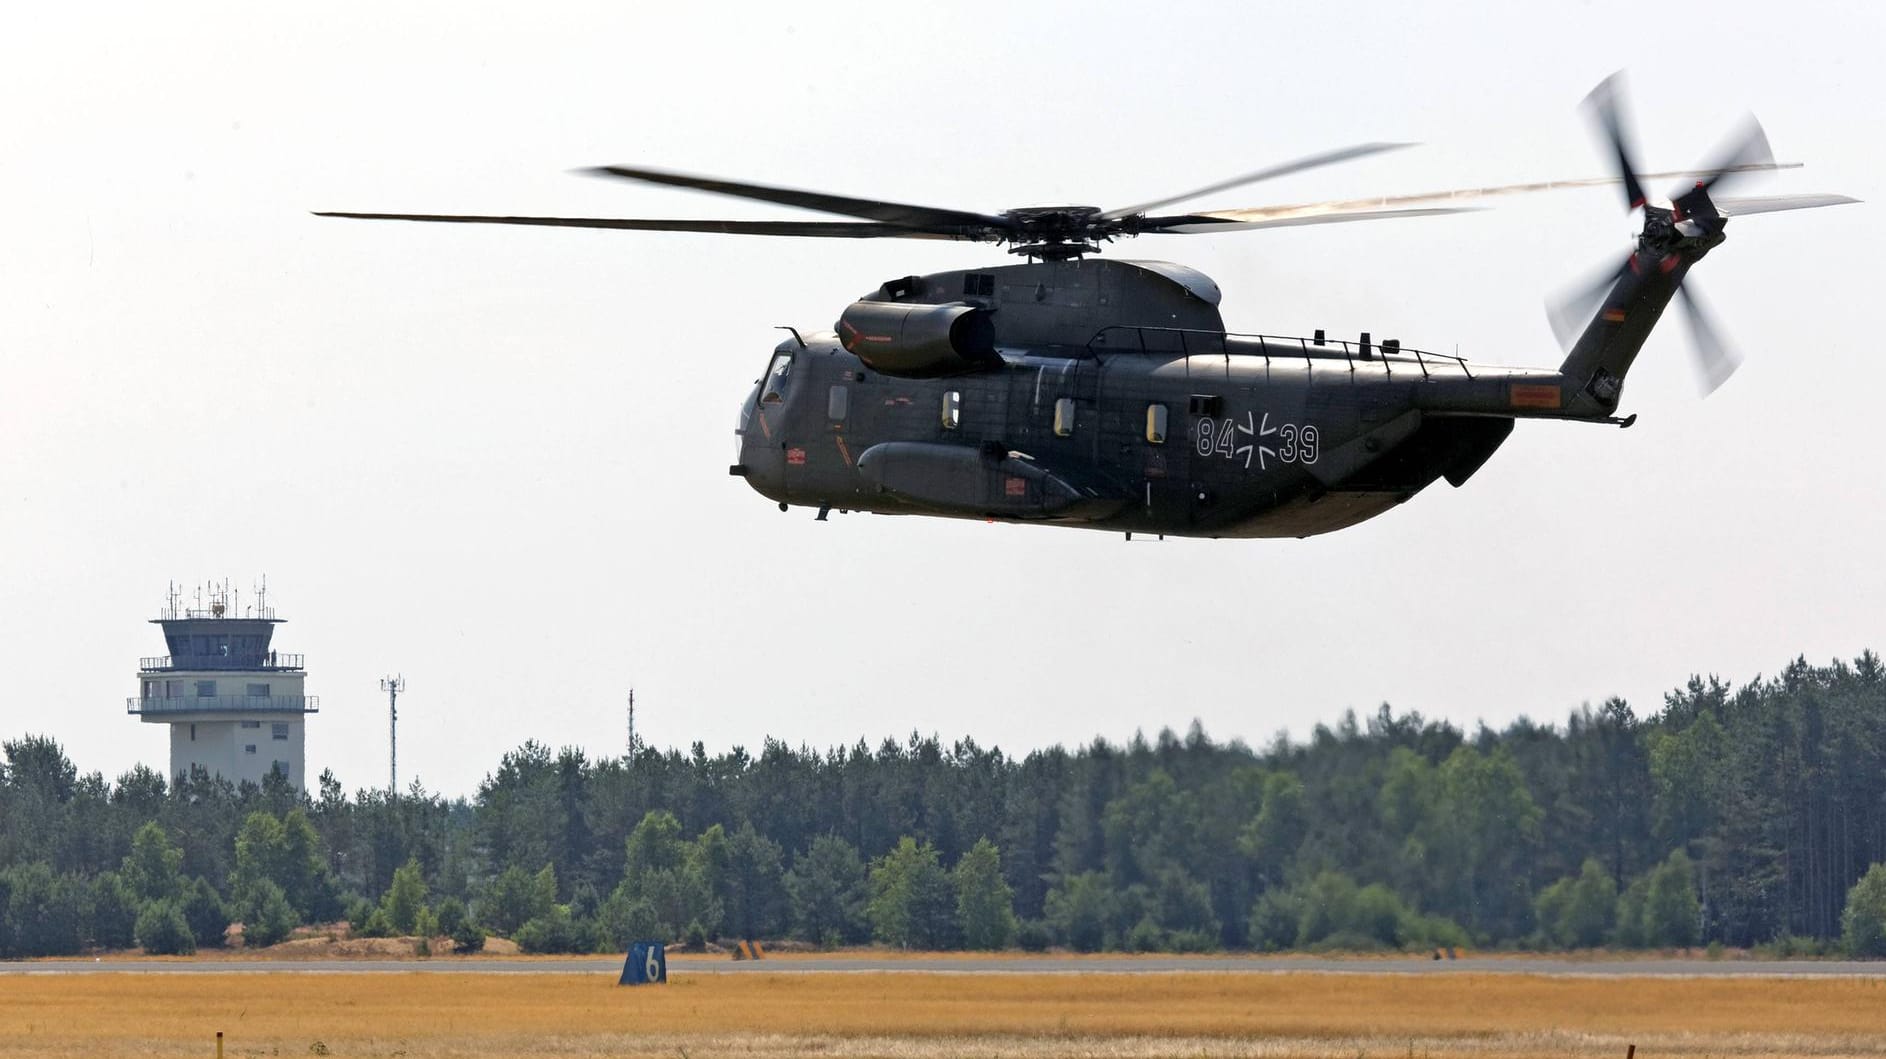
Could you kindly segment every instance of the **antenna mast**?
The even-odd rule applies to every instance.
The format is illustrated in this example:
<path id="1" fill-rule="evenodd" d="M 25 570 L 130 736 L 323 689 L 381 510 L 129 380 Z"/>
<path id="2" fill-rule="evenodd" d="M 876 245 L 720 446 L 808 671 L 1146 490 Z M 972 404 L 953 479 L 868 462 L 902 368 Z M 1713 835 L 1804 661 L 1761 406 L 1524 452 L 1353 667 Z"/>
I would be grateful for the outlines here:
<path id="1" fill-rule="evenodd" d="M 628 699 L 628 744 L 627 748 L 628 762 L 632 767 L 638 746 L 635 731 L 635 706 L 634 689 L 630 688 Z"/>
<path id="2" fill-rule="evenodd" d="M 389 798 L 396 798 L 398 793 L 397 782 L 397 696 L 407 688 L 402 674 L 383 678 L 380 682 L 380 688 L 389 695 Z"/>

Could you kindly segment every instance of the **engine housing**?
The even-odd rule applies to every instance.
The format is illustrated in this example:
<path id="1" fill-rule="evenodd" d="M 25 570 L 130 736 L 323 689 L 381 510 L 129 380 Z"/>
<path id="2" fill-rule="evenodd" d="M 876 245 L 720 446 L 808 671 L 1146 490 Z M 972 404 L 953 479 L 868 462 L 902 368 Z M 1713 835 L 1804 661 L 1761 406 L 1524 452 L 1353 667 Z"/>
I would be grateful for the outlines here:
<path id="1" fill-rule="evenodd" d="M 990 310 L 967 304 L 919 304 L 858 301 L 844 310 L 836 329 L 843 347 L 872 369 L 886 375 L 917 378 L 941 377 L 988 369 L 1002 363 L 995 349 L 995 332 Z"/>

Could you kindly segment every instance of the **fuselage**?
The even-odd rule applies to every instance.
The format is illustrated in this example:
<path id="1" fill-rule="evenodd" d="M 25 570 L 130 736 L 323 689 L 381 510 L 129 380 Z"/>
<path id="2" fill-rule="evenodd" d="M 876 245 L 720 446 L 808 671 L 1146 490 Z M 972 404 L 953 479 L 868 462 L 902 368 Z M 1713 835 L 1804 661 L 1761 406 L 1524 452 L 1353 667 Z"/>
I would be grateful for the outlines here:
<path id="1" fill-rule="evenodd" d="M 1077 356 L 1061 352 L 1005 351 L 1000 368 L 931 380 L 875 373 L 827 332 L 781 342 L 740 414 L 738 470 L 758 492 L 780 503 L 846 510 L 1051 523 L 1117 531 L 1211 537 L 1300 537 L 1350 526 L 1401 503 L 1441 476 L 1460 485 L 1501 445 L 1518 415 L 1566 414 L 1562 380 L 1555 371 L 1477 370 L 1451 358 L 1372 350 L 1366 360 L 1354 346 L 1218 336 L 1216 353 L 1125 351 Z M 1211 335 L 1191 335 L 1192 344 L 1211 343 Z"/>
<path id="2" fill-rule="evenodd" d="M 841 320 L 841 332 L 798 333 L 779 344 L 741 411 L 737 475 L 781 506 L 1045 523 L 1124 532 L 1209 537 L 1304 537 L 1354 525 L 1402 503 L 1439 478 L 1462 485 L 1508 437 L 1517 418 L 1606 419 L 1616 406 L 1616 389 L 1595 395 L 1557 370 L 1486 368 L 1388 343 L 1244 336 L 1224 332 L 1210 280 L 1175 265 L 1115 261 L 1060 261 L 896 280 L 856 305 L 973 306 L 988 312 L 996 327 L 993 346 L 967 369 L 934 376 L 888 373 L 873 366 L 893 362 L 873 340 L 929 351 L 936 336 L 869 335 Z"/>

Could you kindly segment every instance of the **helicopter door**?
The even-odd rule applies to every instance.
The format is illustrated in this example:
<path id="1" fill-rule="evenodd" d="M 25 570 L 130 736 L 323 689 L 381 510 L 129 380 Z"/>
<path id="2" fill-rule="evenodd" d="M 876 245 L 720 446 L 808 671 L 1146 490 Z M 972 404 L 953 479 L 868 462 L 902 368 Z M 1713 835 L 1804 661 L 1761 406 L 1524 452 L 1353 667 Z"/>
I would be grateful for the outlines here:
<path id="1" fill-rule="evenodd" d="M 1142 478 L 1140 501 L 1148 516 L 1167 522 L 1191 519 L 1192 499 L 1189 480 L 1189 440 L 1183 408 L 1174 409 L 1169 401 L 1160 399 L 1129 401 L 1129 410 L 1138 428 L 1137 448 Z"/>

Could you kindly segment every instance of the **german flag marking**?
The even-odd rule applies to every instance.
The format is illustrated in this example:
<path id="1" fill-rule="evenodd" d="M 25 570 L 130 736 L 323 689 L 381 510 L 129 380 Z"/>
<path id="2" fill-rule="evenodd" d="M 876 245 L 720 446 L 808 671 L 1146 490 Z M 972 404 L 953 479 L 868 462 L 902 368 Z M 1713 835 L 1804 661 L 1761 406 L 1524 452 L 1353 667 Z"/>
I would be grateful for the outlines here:
<path id="1" fill-rule="evenodd" d="M 1562 407 L 1562 394 L 1559 386 L 1551 384 L 1533 384 L 1515 383 L 1510 386 L 1509 405 L 1514 408 L 1547 409 L 1558 409 Z"/>

